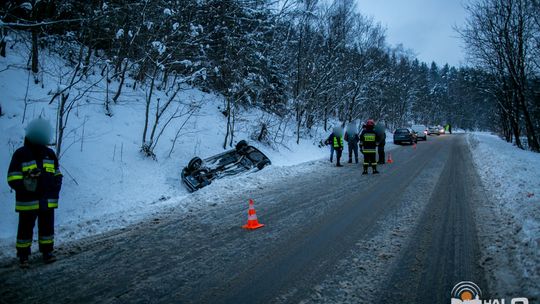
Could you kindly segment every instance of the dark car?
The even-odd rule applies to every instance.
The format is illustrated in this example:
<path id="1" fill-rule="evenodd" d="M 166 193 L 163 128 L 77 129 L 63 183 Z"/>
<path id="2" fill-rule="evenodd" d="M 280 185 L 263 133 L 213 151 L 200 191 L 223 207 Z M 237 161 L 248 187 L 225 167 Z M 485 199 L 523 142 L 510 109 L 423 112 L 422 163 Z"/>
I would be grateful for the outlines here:
<path id="1" fill-rule="evenodd" d="M 191 193 L 210 184 L 213 180 L 227 176 L 230 176 L 256 169 L 260 170 L 271 164 L 269 158 L 256 148 L 249 145 L 245 140 L 238 142 L 235 148 L 220 154 L 204 159 L 197 157 L 193 158 L 181 172 L 181 180 Z"/>
<path id="2" fill-rule="evenodd" d="M 417 142 L 417 138 L 416 134 L 412 130 L 405 128 L 401 128 L 395 130 L 393 137 L 394 144 L 398 144 L 407 143 L 412 144 Z"/>

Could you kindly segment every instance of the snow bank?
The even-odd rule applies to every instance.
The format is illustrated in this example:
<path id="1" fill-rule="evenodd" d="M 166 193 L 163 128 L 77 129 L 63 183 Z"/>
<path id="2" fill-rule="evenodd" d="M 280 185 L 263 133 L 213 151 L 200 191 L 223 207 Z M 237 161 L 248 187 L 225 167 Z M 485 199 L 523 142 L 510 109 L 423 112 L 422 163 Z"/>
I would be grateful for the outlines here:
<path id="1" fill-rule="evenodd" d="M 177 98 L 184 101 L 197 103 L 202 106 L 187 123 L 170 158 L 169 151 L 177 130 L 173 127 L 165 132 L 156 151 L 157 161 L 142 157 L 139 151 L 143 126 L 145 93 L 143 89 L 134 90 L 127 86 L 117 104 L 112 105 L 113 117 L 105 116 L 103 104 L 106 94 L 106 83 L 99 83 L 71 115 L 60 163 L 65 176 L 59 207 L 56 217 L 56 239 L 59 244 L 128 225 L 145 218 L 165 208 L 181 208 L 190 202 L 190 196 L 180 182 L 180 170 L 194 156 L 206 157 L 222 152 L 226 119 L 221 112 L 223 97 L 193 89 L 185 89 Z M 12 153 L 22 144 L 25 125 L 32 119 L 41 115 L 50 120 L 55 121 L 56 102 L 51 105 L 49 92 L 57 90 L 60 85 L 56 75 L 64 73 L 69 68 L 64 60 L 43 50 L 41 61 L 48 73 L 43 73 L 42 83 L 35 86 L 25 67 L 29 51 L 19 44 L 5 58 L 0 60 L 0 70 L 8 69 L 0 73 L 0 102 L 5 115 L 0 118 L 0 143 L 4 148 L 0 150 L 0 172 L 6 174 Z M 310 161 L 326 157 L 329 151 L 326 147 L 320 148 L 317 143 L 327 136 L 321 129 L 315 129 L 297 145 L 292 121 L 283 138 L 283 143 L 270 147 L 249 139 L 254 130 L 259 130 L 260 118 L 270 115 L 259 110 L 250 110 L 238 114 L 234 141 L 245 139 L 268 155 L 274 165 L 266 170 Z M 13 256 L 18 219 L 14 209 L 14 195 L 5 181 L 0 183 L 0 259 Z M 90 75 L 86 83 L 95 83 L 99 76 L 99 70 L 94 75 Z M 25 122 L 22 122 L 25 96 L 28 103 Z M 112 82 L 109 97 L 114 94 L 118 83 Z M 156 91 L 156 98 L 166 99 L 164 92 Z M 26 95 L 27 83 L 30 89 Z M 212 184 L 207 191 L 212 191 Z M 134 83 L 128 79 L 127 84 Z"/>
<path id="2" fill-rule="evenodd" d="M 485 251 L 482 263 L 489 275 L 491 290 L 507 292 L 499 296 L 506 296 L 510 295 L 540 298 L 540 291 L 538 287 L 540 278 L 540 154 L 521 150 L 493 135 L 485 133 L 469 134 L 468 139 L 475 165 L 484 184 L 491 196 L 487 200 L 487 205 L 479 206 L 478 215 L 479 235 Z M 520 290 L 513 290 L 518 286 Z"/>

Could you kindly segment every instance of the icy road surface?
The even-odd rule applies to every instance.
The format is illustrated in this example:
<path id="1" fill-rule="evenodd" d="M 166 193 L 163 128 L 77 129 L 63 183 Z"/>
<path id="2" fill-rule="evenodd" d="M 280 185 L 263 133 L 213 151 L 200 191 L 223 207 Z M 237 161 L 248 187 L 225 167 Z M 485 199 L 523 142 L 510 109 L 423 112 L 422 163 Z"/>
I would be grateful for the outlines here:
<path id="1" fill-rule="evenodd" d="M 458 282 L 469 280 L 485 287 L 483 271 L 478 265 L 479 253 L 473 205 L 484 197 L 479 179 L 474 169 L 464 134 L 429 138 L 427 142 L 420 142 L 416 149 L 411 146 L 400 147 L 391 153 L 396 163 L 380 167 L 381 175 L 361 176 L 361 166 L 347 164 L 341 169 L 322 161 L 304 164 L 301 170 L 242 190 L 242 178 L 236 179 L 237 184 L 228 188 L 219 182 L 209 187 L 223 187 L 221 195 L 205 195 L 204 190 L 191 196 L 194 201 L 205 201 L 191 211 L 172 211 L 130 227 L 59 248 L 59 261 L 51 265 L 43 265 L 38 261 L 32 261 L 30 270 L 23 271 L 11 263 L 4 263 L 0 269 L 0 302 L 13 303 L 360 303 L 448 303 L 451 288 Z M 255 231 L 245 231 L 239 227 L 247 220 L 248 198 L 254 198 L 259 220 L 267 226 Z M 490 292 L 482 287 L 485 296 Z"/>

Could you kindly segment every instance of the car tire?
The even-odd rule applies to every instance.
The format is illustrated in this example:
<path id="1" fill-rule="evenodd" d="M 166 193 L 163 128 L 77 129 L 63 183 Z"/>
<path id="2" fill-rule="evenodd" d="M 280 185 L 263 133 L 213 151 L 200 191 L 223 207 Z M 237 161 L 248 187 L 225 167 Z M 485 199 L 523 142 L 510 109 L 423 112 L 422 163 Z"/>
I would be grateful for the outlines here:
<path id="1" fill-rule="evenodd" d="M 246 148 L 248 145 L 248 143 L 244 140 L 242 140 L 238 142 L 235 147 L 237 152 L 239 152 Z"/>
<path id="2" fill-rule="evenodd" d="M 262 170 L 262 169 L 270 164 L 270 161 L 266 160 L 264 160 L 262 161 L 257 164 L 257 168 L 260 170 Z"/>
<path id="3" fill-rule="evenodd" d="M 193 172 L 201 168 L 202 164 L 202 159 L 198 157 L 194 157 L 193 160 L 192 158 L 188 164 L 187 168 L 189 172 Z"/>

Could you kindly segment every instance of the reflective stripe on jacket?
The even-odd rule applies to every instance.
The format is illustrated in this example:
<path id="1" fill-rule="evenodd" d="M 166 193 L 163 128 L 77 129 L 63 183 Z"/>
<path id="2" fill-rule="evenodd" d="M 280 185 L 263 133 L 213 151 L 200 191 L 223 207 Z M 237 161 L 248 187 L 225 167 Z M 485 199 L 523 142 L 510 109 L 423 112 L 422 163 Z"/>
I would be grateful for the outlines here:
<path id="1" fill-rule="evenodd" d="M 341 137 L 334 136 L 333 139 L 333 147 L 336 148 L 343 148 L 344 146 L 343 138 Z"/>
<path id="2" fill-rule="evenodd" d="M 43 201 L 42 208 L 57 208 L 60 189 L 61 189 L 62 177 L 57 158 L 54 151 L 42 145 L 35 145 L 26 140 L 24 146 L 16 150 L 12 157 L 7 176 L 7 181 L 10 187 L 16 191 L 16 200 L 15 209 L 17 212 L 24 211 L 40 210 L 40 201 Z"/>
<path id="3" fill-rule="evenodd" d="M 379 140 L 379 136 L 372 130 L 363 130 L 360 136 L 360 144 L 362 147 L 362 152 L 365 153 L 376 153 L 377 144 Z"/>

